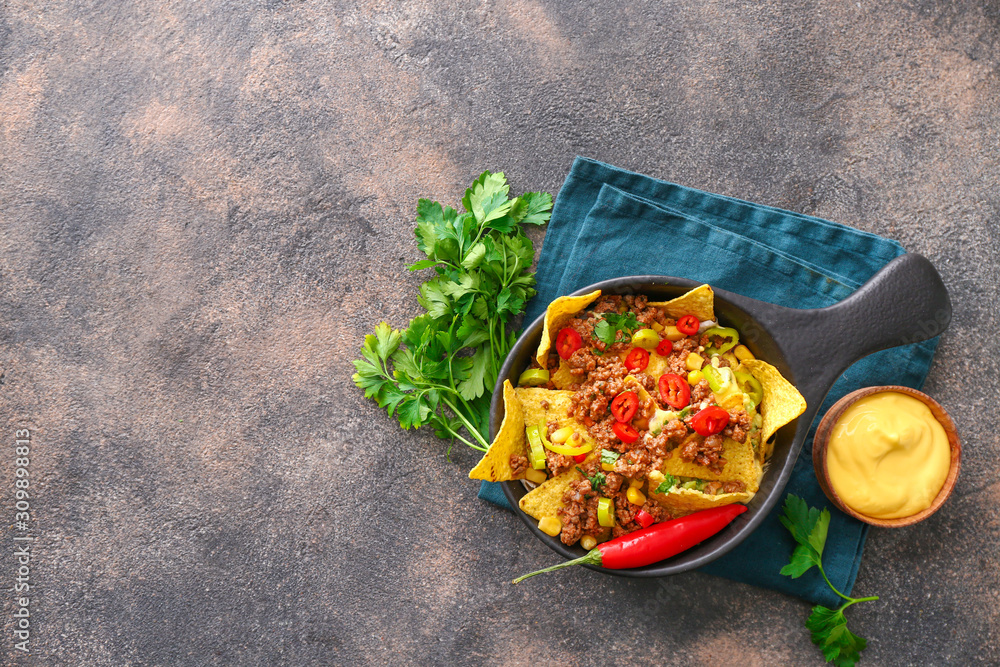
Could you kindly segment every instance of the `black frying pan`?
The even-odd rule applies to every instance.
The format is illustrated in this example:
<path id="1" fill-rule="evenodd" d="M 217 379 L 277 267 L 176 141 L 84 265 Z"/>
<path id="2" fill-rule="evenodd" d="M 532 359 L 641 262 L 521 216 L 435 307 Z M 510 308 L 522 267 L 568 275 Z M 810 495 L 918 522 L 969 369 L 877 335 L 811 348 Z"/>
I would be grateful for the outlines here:
<path id="1" fill-rule="evenodd" d="M 670 559 L 646 567 L 624 570 L 594 569 L 623 576 L 648 577 L 675 574 L 700 567 L 733 549 L 759 525 L 780 498 L 816 413 L 833 384 L 848 367 L 861 358 L 880 350 L 933 338 L 946 329 L 952 316 L 948 293 L 937 271 L 926 258 L 917 254 L 905 254 L 892 261 L 847 299 L 823 309 L 792 309 L 755 300 L 722 290 L 715 290 L 715 314 L 722 323 L 740 331 L 740 340 L 759 358 L 773 364 L 802 394 L 808 403 L 804 414 L 778 431 L 769 468 L 748 510 L 712 539 Z M 514 385 L 535 354 L 543 327 L 544 315 L 535 320 L 520 337 L 502 367 L 493 396 L 490 415 L 491 438 L 496 436 L 504 415 L 502 383 L 509 378 Z M 574 295 L 585 294 L 601 288 L 603 294 L 646 294 L 654 301 L 674 298 L 701 284 L 687 279 L 661 276 L 630 276 L 603 281 L 576 291 Z M 570 548 L 540 531 L 532 517 L 514 509 L 538 538 L 568 559 L 584 555 L 581 547 Z M 504 493 L 515 509 L 526 490 L 519 481 L 503 483 Z"/>

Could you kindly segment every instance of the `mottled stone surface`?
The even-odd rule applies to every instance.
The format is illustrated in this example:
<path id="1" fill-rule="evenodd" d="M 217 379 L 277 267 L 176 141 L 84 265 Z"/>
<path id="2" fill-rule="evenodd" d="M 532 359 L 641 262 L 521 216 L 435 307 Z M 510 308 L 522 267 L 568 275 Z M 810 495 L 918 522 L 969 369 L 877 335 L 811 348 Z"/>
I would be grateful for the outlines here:
<path id="1" fill-rule="evenodd" d="M 888 2 L 718 1 L 436 3 L 260 2 L 0 2 L 0 372 L 0 554 L 12 551 L 14 429 L 32 429 L 32 504 L 38 538 L 32 574 L 31 658 L 12 654 L 12 556 L 0 557 L 4 604 L 0 656 L 7 665 L 435 663 L 450 664 L 822 664 L 803 627 L 806 603 L 696 573 L 655 582 L 619 579 L 579 569 L 512 587 L 510 577 L 555 561 L 512 515 L 481 502 L 466 475 L 476 456 L 456 448 L 450 463 L 432 434 L 399 431 L 348 380 L 361 337 L 384 318 L 400 327 L 416 313 L 412 214 L 418 196 L 454 201 L 483 168 L 506 171 L 516 189 L 557 189 L 577 153 L 693 186 L 821 216 L 892 237 L 935 261 L 952 292 L 956 317 L 943 342 L 926 389 L 952 411 L 965 442 L 964 468 L 955 496 L 935 517 L 911 529 L 873 532 L 855 591 L 883 599 L 851 610 L 851 626 L 869 639 L 868 664 L 967 664 L 1000 662 L 1000 510 L 998 382 L 1000 170 L 1000 9 L 994 0 Z"/>

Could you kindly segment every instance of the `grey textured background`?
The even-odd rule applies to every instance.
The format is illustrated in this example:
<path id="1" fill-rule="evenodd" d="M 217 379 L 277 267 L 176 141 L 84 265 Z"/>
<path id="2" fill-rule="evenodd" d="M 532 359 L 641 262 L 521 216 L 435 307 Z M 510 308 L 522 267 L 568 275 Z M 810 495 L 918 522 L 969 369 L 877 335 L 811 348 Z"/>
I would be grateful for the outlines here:
<path id="1" fill-rule="evenodd" d="M 952 412 L 965 442 L 964 469 L 953 499 L 932 519 L 911 529 L 873 532 L 855 591 L 883 599 L 851 609 L 851 627 L 871 640 L 867 664 L 960 664 L 1000 662 L 1000 511 L 998 385 L 1000 165 L 1000 8 L 995 1 L 791 2 L 658 1 L 455 3 L 220 2 L 7 2 L 0 3 L 0 387 L 0 554 L 10 553 L 14 429 L 33 429 L 33 505 L 39 538 L 33 569 L 31 658 L 12 655 L 11 593 L 5 591 L 0 654 L 4 663 L 45 665 L 433 663 L 713 665 L 822 664 L 802 625 L 808 606 L 781 595 L 697 574 L 656 581 L 622 580 L 579 569 L 512 587 L 510 577 L 555 561 L 514 516 L 475 499 L 478 484 L 465 479 L 475 452 L 456 449 L 450 463 L 432 434 L 403 431 L 368 402 L 348 380 L 362 335 L 383 319 L 401 327 L 416 313 L 412 216 L 418 196 L 453 202 L 481 169 L 505 170 L 516 191 L 558 188 L 575 154 L 583 154 L 681 183 L 828 218 L 897 239 L 934 260 L 952 292 L 955 312 L 926 388 Z M 0 578 L 8 589 L 15 563 L 2 556 Z"/>

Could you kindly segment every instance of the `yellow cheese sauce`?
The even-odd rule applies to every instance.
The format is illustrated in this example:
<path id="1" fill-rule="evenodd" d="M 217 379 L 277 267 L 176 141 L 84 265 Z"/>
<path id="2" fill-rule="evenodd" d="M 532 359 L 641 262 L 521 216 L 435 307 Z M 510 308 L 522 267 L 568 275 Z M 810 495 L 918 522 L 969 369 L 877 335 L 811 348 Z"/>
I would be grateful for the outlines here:
<path id="1" fill-rule="evenodd" d="M 951 458 L 949 442 L 944 429 L 924 402 L 911 396 L 895 392 L 881 392 L 858 400 L 843 413 L 832 429 L 826 452 L 828 474 L 831 485 L 843 502 L 861 514 L 882 519 L 907 517 L 928 508 L 944 484 L 949 471 Z"/>

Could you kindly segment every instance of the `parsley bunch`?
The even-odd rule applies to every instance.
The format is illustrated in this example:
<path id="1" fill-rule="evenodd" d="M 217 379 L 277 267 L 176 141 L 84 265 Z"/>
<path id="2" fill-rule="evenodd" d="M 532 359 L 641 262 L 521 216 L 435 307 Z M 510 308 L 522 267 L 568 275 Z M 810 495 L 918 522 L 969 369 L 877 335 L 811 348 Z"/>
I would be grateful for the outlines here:
<path id="1" fill-rule="evenodd" d="M 793 552 L 790 563 L 779 570 L 781 574 L 797 578 L 815 566 L 831 589 L 845 601 L 836 611 L 820 605 L 814 606 L 805 626 L 810 630 L 813 643 L 819 646 L 828 662 L 832 662 L 839 667 L 852 667 L 860 658 L 860 652 L 865 649 L 867 643 L 865 639 L 850 632 L 843 613 L 846 608 L 858 602 L 878 600 L 877 596 L 856 599 L 845 595 L 835 588 L 825 574 L 822 563 L 822 554 L 826 541 L 830 519 L 830 511 L 807 507 L 806 501 L 790 493 L 785 502 L 783 515 L 779 520 L 790 532 L 798 544 Z"/>
<path id="2" fill-rule="evenodd" d="M 395 330 L 383 321 L 365 338 L 361 359 L 355 361 L 354 382 L 405 429 L 429 425 L 440 439 L 458 440 L 482 452 L 488 448 L 488 412 L 499 369 L 518 336 L 508 326 L 534 294 L 535 277 L 530 269 L 535 254 L 531 240 L 520 231 L 523 224 L 543 224 L 549 220 L 552 203 L 551 194 L 534 192 L 510 199 L 505 174 L 486 171 L 478 177 L 462 198 L 464 213 L 423 198 L 418 202 L 416 224 L 417 247 L 428 257 L 408 267 L 412 271 L 433 268 L 437 275 L 422 284 L 418 301 L 427 312 L 413 319 L 405 330 Z"/>

